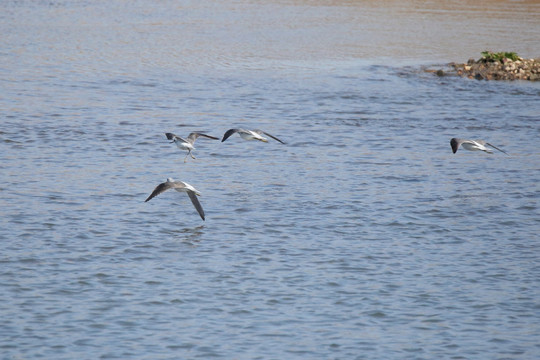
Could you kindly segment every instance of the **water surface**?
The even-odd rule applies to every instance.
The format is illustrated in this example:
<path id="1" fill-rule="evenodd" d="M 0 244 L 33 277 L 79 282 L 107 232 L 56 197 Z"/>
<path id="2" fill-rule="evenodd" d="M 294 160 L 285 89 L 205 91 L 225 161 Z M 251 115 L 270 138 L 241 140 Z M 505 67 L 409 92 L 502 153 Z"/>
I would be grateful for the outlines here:
<path id="1" fill-rule="evenodd" d="M 540 154 L 537 147 L 540 85 L 526 82 L 482 82 L 450 77 L 440 78 L 421 71 L 422 65 L 466 60 L 486 49 L 516 51 L 526 57 L 538 56 L 537 42 L 539 6 L 534 2 L 422 2 L 412 1 L 364 1 L 188 2 L 5 2 L 1 5 L 0 176 L 0 279 L 1 351 L 3 358 L 266 359 L 434 359 L 537 359 L 539 354 L 539 310 Z M 262 128 L 287 144 L 245 142 L 235 135 L 225 142 L 197 139 L 194 160 L 183 161 L 185 154 L 166 141 L 165 131 L 184 136 L 196 129 L 218 137 L 231 127 Z M 202 222 L 185 194 L 166 193 L 144 204 L 153 188 L 168 177 L 186 181 L 199 189 L 208 220 Z M 510 153 L 450 152 L 451 137 L 482 138 Z"/>

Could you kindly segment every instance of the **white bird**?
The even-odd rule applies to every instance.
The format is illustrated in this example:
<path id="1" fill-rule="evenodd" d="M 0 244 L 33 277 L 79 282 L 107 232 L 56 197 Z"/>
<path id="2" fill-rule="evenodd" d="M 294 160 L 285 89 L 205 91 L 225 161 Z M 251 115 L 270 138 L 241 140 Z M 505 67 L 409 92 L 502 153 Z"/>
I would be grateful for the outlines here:
<path id="1" fill-rule="evenodd" d="M 460 145 L 466 150 L 473 151 L 483 151 L 492 154 L 493 152 L 488 148 L 484 145 L 487 145 L 491 147 L 508 155 L 506 152 L 483 140 L 471 140 L 455 138 L 452 138 L 450 142 L 453 153 L 456 153 Z"/>
<path id="2" fill-rule="evenodd" d="M 247 130 L 239 128 L 235 129 L 230 129 L 226 131 L 223 137 L 222 142 L 223 142 L 235 133 L 238 133 L 243 139 L 248 140 L 258 140 L 264 142 L 269 142 L 266 138 L 262 136 L 263 134 L 283 144 L 285 144 L 284 142 L 272 135 L 261 130 Z"/>
<path id="3" fill-rule="evenodd" d="M 198 132 L 193 132 L 185 139 L 172 133 L 167 133 L 165 134 L 168 140 L 172 140 L 171 143 L 175 143 L 180 150 L 187 150 L 188 152 L 184 159 L 185 163 L 187 158 L 190 154 L 193 160 L 195 158 L 191 152 L 195 149 L 193 145 L 195 141 L 198 137 L 204 137 L 215 140 L 219 140 L 218 138 L 211 136 Z"/>
<path id="4" fill-rule="evenodd" d="M 205 216 L 202 206 L 198 200 L 197 195 L 201 195 L 199 191 L 195 189 L 192 185 L 181 181 L 175 181 L 171 178 L 167 178 L 166 182 L 159 184 L 145 201 L 147 202 L 156 196 L 170 189 L 174 189 L 179 192 L 185 192 L 189 197 L 195 208 L 204 222 Z"/>

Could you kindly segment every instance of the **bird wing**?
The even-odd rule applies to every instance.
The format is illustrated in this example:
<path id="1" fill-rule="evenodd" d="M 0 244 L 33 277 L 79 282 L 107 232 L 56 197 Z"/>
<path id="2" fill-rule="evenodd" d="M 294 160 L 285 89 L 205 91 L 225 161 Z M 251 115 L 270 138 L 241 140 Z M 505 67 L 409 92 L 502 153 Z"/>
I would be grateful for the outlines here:
<path id="1" fill-rule="evenodd" d="M 196 194 L 192 191 L 187 191 L 187 193 L 193 204 L 203 221 L 205 220 L 205 216 L 204 211 L 198 199 Z"/>
<path id="2" fill-rule="evenodd" d="M 227 139 L 232 135 L 240 130 L 241 129 L 230 129 L 226 131 L 221 141 L 223 142 Z"/>
<path id="3" fill-rule="evenodd" d="M 177 135 L 170 133 L 166 133 L 167 139 L 174 141 L 177 139 L 179 139 L 183 142 L 189 142 L 187 141 L 183 138 Z"/>
<path id="4" fill-rule="evenodd" d="M 147 202 L 156 196 L 160 194 L 165 191 L 166 191 L 174 186 L 173 183 L 169 182 L 165 182 L 158 185 L 150 195 L 145 201 L 146 202 Z"/>
<path id="5" fill-rule="evenodd" d="M 504 151 L 491 144 L 486 142 L 485 144 L 489 146 L 494 148 L 495 149 L 496 149 L 501 152 L 505 153 L 507 155 L 509 154 Z"/>
<path id="6" fill-rule="evenodd" d="M 283 144 L 286 144 L 283 141 L 272 135 L 268 133 L 261 130 L 255 130 L 255 132 L 261 135 L 263 134 L 268 136 L 277 141 Z"/>
<path id="7" fill-rule="evenodd" d="M 218 138 L 202 133 L 197 132 L 193 132 L 189 134 L 188 139 L 191 143 L 194 143 L 197 138 L 202 136 L 210 139 L 219 140 Z"/>

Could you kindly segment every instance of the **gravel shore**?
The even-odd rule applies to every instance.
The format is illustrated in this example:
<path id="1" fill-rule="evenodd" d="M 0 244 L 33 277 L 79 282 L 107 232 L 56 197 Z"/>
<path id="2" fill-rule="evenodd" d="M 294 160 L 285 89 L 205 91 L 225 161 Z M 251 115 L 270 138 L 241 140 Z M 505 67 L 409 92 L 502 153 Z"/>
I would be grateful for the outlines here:
<path id="1" fill-rule="evenodd" d="M 525 59 L 518 57 L 514 60 L 507 58 L 503 58 L 500 60 L 489 60 L 484 57 L 478 60 L 469 59 L 467 63 L 450 63 L 445 70 L 443 69 L 436 70 L 426 69 L 427 72 L 432 72 L 439 76 L 456 75 L 472 79 L 483 80 L 519 80 L 540 81 L 540 59 Z"/>

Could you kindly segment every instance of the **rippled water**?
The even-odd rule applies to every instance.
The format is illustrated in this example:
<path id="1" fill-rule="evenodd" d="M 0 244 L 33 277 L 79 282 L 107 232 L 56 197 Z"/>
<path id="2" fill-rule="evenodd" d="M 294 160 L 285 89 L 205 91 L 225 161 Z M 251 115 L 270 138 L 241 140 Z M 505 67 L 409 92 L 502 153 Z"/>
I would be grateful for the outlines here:
<path id="1" fill-rule="evenodd" d="M 469 4 L 405 1 L 361 2 L 334 1 L 220 2 L 37 2 L 3 2 L 1 6 L 0 175 L 0 352 L 5 359 L 49 358 L 54 359 L 108 358 L 165 359 L 203 358 L 250 359 L 536 359 L 540 354 L 539 248 L 540 218 L 539 84 L 520 82 L 482 82 L 422 73 L 421 64 L 464 61 L 486 49 L 514 50 L 528 57 L 538 56 L 539 6 L 533 2 L 476 2 Z M 193 161 L 166 140 L 165 131 L 184 136 L 195 129 L 220 137 L 228 128 L 261 128 L 287 142 L 245 142 L 236 135 L 225 142 L 198 139 Z M 185 194 L 165 193 L 147 203 L 143 202 L 154 187 L 168 177 L 186 181 L 198 189 L 208 219 L 201 221 Z M 511 154 L 450 151 L 451 137 L 483 138 Z"/>

